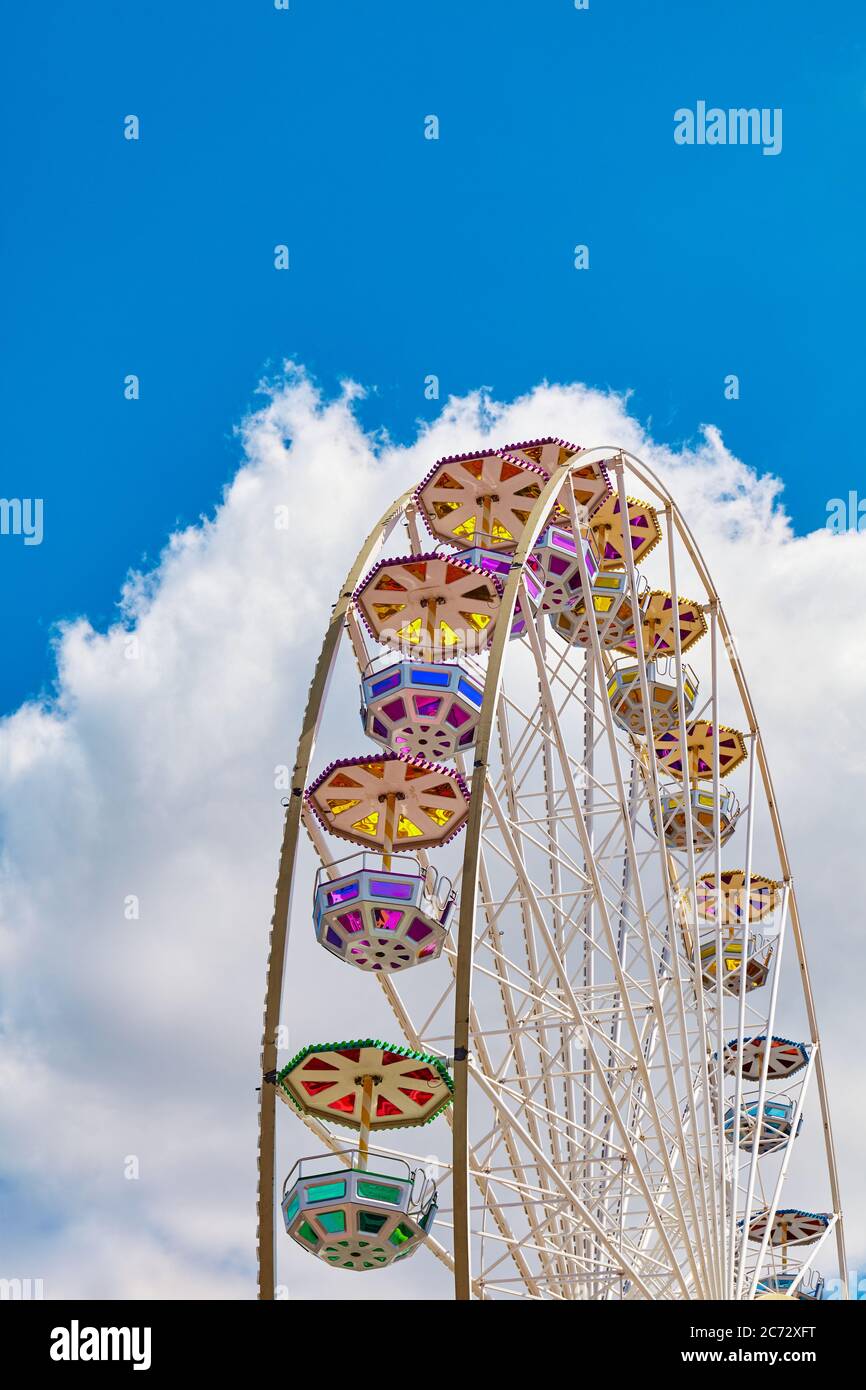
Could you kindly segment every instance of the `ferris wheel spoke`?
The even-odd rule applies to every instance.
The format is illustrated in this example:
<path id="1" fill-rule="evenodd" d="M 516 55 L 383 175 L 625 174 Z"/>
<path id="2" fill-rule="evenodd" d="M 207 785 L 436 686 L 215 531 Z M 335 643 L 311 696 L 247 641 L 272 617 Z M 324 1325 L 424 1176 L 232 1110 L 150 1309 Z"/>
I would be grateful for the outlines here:
<path id="1" fill-rule="evenodd" d="M 592 850 L 581 806 L 572 786 L 571 790 L 572 810 L 591 874 L 602 929 L 607 940 L 610 957 L 622 992 L 625 1010 L 633 1039 L 637 1044 L 637 1031 L 634 1017 L 615 954 L 615 946 L 612 935 L 609 917 L 599 881 L 597 869 L 592 858 Z M 568 777 L 568 760 L 558 716 L 550 707 L 551 726 L 564 779 Z M 532 626 L 527 625 L 527 634 L 541 680 L 544 675 L 543 653 Z M 663 1138 L 656 1114 L 654 1115 L 656 1129 L 663 1146 Z M 680 1207 L 680 1215 L 684 1232 L 687 1230 L 684 1213 Z M 679 1196 L 671 1174 L 671 1185 L 679 1204 Z M 624 805 L 624 794 L 620 784 L 620 803 Z M 592 627 L 593 641 L 597 648 L 597 634 Z M 691 1245 L 687 1242 L 690 1263 L 692 1262 Z M 672 1070 L 668 1080 L 674 1090 Z M 611 742 L 615 742 L 611 726 L 609 730 Z M 619 777 L 619 765 L 617 761 L 614 768 Z M 698 1281 L 697 1270 L 693 1269 L 694 1278 Z M 651 979 L 656 984 L 654 971 Z"/>
<path id="2" fill-rule="evenodd" d="M 532 982 L 538 980 L 538 964 L 533 933 L 533 923 L 527 904 L 521 899 L 521 922 L 528 977 Z M 503 708 L 499 712 L 497 723 L 501 756 L 506 775 L 511 763 L 510 740 L 507 711 Z M 513 1027 L 518 1019 L 513 1006 L 513 1001 L 509 998 L 507 1009 L 509 1016 L 509 1023 Z M 512 817 L 516 819 L 517 811 L 516 799 L 512 793 L 509 797 L 509 811 Z M 540 1024 L 538 1002 L 533 1002 L 533 1010 L 537 1024 Z M 546 1030 L 538 1026 L 536 1030 L 539 1038 L 546 1036 Z M 507 788 L 513 788 L 514 784 L 513 779 L 508 778 L 506 784 Z M 553 1101 L 549 1083 L 545 1083 L 549 1098 Z M 551 1142 L 555 1151 L 556 1139 L 551 1132 Z M 488 883 L 486 862 L 484 858 L 484 873 Z M 519 1044 L 519 1035 L 515 1033 L 515 1042 Z M 514 884 L 518 885 L 519 880 L 515 877 Z"/>
<path id="3" fill-rule="evenodd" d="M 651 752 L 649 758 L 637 748 L 638 764 L 646 782 L 656 823 L 659 829 L 656 839 L 663 895 L 672 950 L 678 1010 L 679 1033 L 684 1052 L 689 1055 L 689 1033 L 686 1019 L 685 1000 L 680 964 L 679 943 L 669 875 L 670 865 L 665 853 L 658 769 L 654 745 L 649 741 Z M 700 1169 L 703 1216 L 703 1237 L 699 1245 L 702 1261 L 710 1251 L 715 1259 L 719 1238 L 715 1202 L 710 1190 L 713 1168 L 712 1147 L 708 1127 L 706 1166 Z M 652 712 L 647 672 L 646 654 L 642 642 L 637 641 L 636 650 L 644 723 L 646 728 L 652 729 Z M 630 548 L 626 547 L 626 570 L 629 581 L 634 629 L 640 632 L 640 615 L 638 610 L 634 563 Z M 621 460 L 616 470 L 618 495 L 622 509 L 626 506 Z M 709 1083 L 706 1068 L 705 1049 L 701 1047 L 704 1096 L 709 1106 Z M 692 1090 L 688 1087 L 687 1092 L 695 1133 L 699 1132 Z M 697 1205 L 693 1182 L 689 1181 L 693 1220 L 698 1224 Z M 698 993 L 700 1038 L 705 1036 L 702 994 Z M 704 1278 L 719 1292 L 716 1278 L 704 1263 Z M 679 626 L 674 622 L 676 651 L 679 655 Z M 691 818 L 686 816 L 688 842 L 691 847 Z M 678 695 L 681 707 L 681 680 L 678 680 Z M 684 775 L 687 786 L 688 768 L 686 764 Z M 675 589 L 672 602 L 676 602 Z"/>
<path id="4" fill-rule="evenodd" d="M 473 1069 L 472 1074 L 474 1081 L 485 1093 L 503 1117 L 503 1121 L 518 1133 L 527 1149 L 532 1153 L 540 1169 L 564 1195 L 580 1218 L 585 1223 L 608 1254 L 626 1268 L 629 1277 L 648 1297 L 652 1297 L 638 1269 L 633 1267 L 623 1251 L 617 1250 L 602 1227 L 589 1213 L 577 1195 L 539 1147 L 535 1145 L 528 1133 L 510 1113 L 497 1089 Z"/>
<path id="5" fill-rule="evenodd" d="M 496 977 L 505 1014 L 505 1019 L 512 1037 L 520 1068 L 521 1076 L 525 1076 L 526 1070 L 520 1037 L 514 1028 L 513 988 L 507 970 L 503 966 L 504 958 L 500 949 L 495 951 Z M 485 908 L 486 924 L 484 935 L 490 935 L 501 948 L 501 941 L 495 916 L 490 913 L 488 906 L 490 899 L 490 884 L 485 857 L 482 851 L 479 864 L 479 880 L 482 904 Z M 480 1050 L 485 1072 L 491 1075 L 493 1069 L 485 1043 Z M 516 1150 L 510 1140 L 507 1145 L 516 1174 Z M 476 1043 L 482 1038 L 480 1027 L 476 1022 L 475 1031 Z M 526 1208 L 529 1219 L 534 1221 L 534 1214 L 531 1205 Z M 528 984 L 532 982 L 531 970 L 527 977 Z"/>
<path id="6" fill-rule="evenodd" d="M 542 1256 L 560 1257 L 562 1250 L 550 1247 L 546 1242 L 546 1237 L 551 1225 L 551 1218 L 555 1217 L 567 1223 L 569 1216 L 568 1205 L 560 1194 L 555 1201 L 549 1194 L 546 1198 L 548 1209 L 544 1218 L 531 1227 L 502 1253 L 493 1258 L 491 1263 L 481 1265 L 478 1275 L 480 1282 L 487 1284 L 495 1270 L 519 1251 L 530 1251 Z M 565 1258 L 566 1266 L 575 1259 L 570 1251 Z M 566 1282 L 574 1276 L 566 1274 Z M 559 1279 L 562 1286 L 562 1275 L 560 1271 Z"/>
<path id="7" fill-rule="evenodd" d="M 563 984 L 569 1004 L 574 1013 L 575 1020 L 586 1040 L 585 1046 L 591 1058 L 594 1072 L 598 1075 L 604 1089 L 604 1073 L 594 1049 L 588 1041 L 583 1012 L 567 978 L 564 978 Z M 528 881 L 524 879 L 522 886 L 531 910 L 532 910 L 539 936 L 544 943 L 551 961 L 557 960 L 555 945 L 543 914 L 538 907 Z M 520 873 L 519 855 L 510 833 L 505 816 L 501 815 L 500 828 L 503 838 L 510 846 L 515 863 L 517 872 Z M 626 1132 L 623 1129 L 623 1135 L 631 1151 L 631 1158 L 639 1174 L 639 1167 Z M 488 796 L 493 806 L 497 808 L 498 802 L 492 793 L 492 789 L 488 786 Z M 644 1194 L 648 1203 L 652 1207 L 651 1195 L 648 1188 Z M 612 1100 L 608 1094 L 608 1102 L 615 1111 Z"/>
<path id="8" fill-rule="evenodd" d="M 496 953 L 497 977 L 506 1020 L 511 1033 L 513 1051 L 522 1079 L 526 1076 L 526 1064 L 523 1052 L 522 1036 L 517 1027 L 512 985 L 503 953 L 500 948 Z M 524 940 L 527 950 L 527 982 L 535 993 L 533 982 L 537 975 L 534 965 L 534 947 L 531 941 L 531 924 L 525 921 Z M 486 860 L 482 850 L 480 862 L 480 882 L 482 901 L 486 902 L 490 886 Z M 540 1015 L 539 1002 L 536 997 L 533 1006 L 534 1033 L 540 1038 L 545 1035 Z M 548 1130 L 548 1137 L 554 1154 L 558 1159 L 558 1146 L 554 1131 Z M 551 1083 L 547 1079 L 545 1084 L 552 1102 Z M 492 926 L 488 917 L 488 933 Z M 533 1127 L 533 1137 L 538 1138 L 537 1133 Z M 526 1081 L 521 1082 L 525 1089 Z M 498 942 L 501 948 L 501 937 Z"/>
<path id="9" fill-rule="evenodd" d="M 473 1042 L 479 1061 L 486 1073 L 492 1072 L 492 1062 L 488 1053 L 485 1039 L 476 1016 L 473 1010 L 471 1025 Z M 523 1168 L 517 1148 L 510 1136 L 506 1134 L 501 1137 L 509 1157 L 511 1171 L 519 1181 L 523 1176 Z M 478 1160 L 477 1145 L 472 1151 L 472 1159 L 473 1167 L 477 1173 L 482 1166 Z M 526 1217 L 531 1220 L 536 1219 L 532 1202 L 525 1202 Z M 524 1268 L 522 1272 L 527 1276 L 528 1270 Z M 504 1229 L 504 1218 L 500 1225 Z"/>

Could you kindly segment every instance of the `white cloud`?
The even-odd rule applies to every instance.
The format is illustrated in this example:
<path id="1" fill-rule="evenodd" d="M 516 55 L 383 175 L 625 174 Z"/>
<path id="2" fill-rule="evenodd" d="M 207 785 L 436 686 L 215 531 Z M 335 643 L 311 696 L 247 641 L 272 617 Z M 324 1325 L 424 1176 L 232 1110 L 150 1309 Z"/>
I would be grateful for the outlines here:
<path id="1" fill-rule="evenodd" d="M 587 444 L 620 444 L 643 456 L 668 483 L 700 541 L 730 616 L 764 730 L 803 906 L 830 1080 L 853 1257 L 866 1257 L 860 1015 L 866 951 L 860 908 L 858 858 L 864 840 L 862 711 L 866 697 L 866 536 L 793 535 L 781 505 L 779 483 L 732 458 L 713 429 L 691 450 L 675 453 L 647 439 L 622 398 L 574 385 L 543 385 L 509 405 L 476 394 L 449 402 L 409 449 L 364 434 L 353 413 L 355 387 L 326 402 L 301 370 L 291 368 L 241 430 L 246 459 L 213 516 L 172 537 L 155 570 L 126 584 L 118 625 L 98 634 L 83 617 L 59 634 L 57 699 L 21 709 L 0 724 L 0 1108 L 1 1196 L 10 1209 L 4 1276 L 43 1277 L 47 1296 L 244 1297 L 253 1293 L 255 1099 L 264 963 L 281 825 L 274 765 L 293 762 L 299 718 L 327 614 L 361 538 L 393 497 L 422 476 L 437 457 L 477 445 L 554 433 Z M 423 1255 L 402 1270 L 339 1290 L 354 1297 L 399 1293 L 410 1282 L 447 1297 L 447 1276 Z M 298 1255 L 286 1267 L 325 1297 L 334 1294 L 330 1273 Z M 342 753 L 363 746 L 352 691 L 344 694 L 348 724 Z M 302 970 L 315 959 L 301 904 L 294 948 Z M 299 1029 L 318 1033 L 323 1001 L 306 997 Z M 141 902 L 139 920 L 126 920 L 123 903 L 132 894 Z M 141 1163 L 137 1182 L 123 1177 L 129 1154 Z M 274 527 L 275 507 L 289 507 L 289 529 Z"/>

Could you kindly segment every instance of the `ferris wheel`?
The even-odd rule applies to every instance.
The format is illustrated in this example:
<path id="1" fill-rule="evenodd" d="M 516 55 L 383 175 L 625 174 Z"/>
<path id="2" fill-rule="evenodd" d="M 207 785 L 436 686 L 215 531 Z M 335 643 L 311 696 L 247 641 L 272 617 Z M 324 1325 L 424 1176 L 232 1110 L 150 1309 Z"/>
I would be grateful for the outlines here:
<path id="1" fill-rule="evenodd" d="M 835 1256 L 844 1297 L 846 1259 L 824 1069 L 797 902 L 762 739 L 730 628 L 696 543 L 668 491 L 639 459 L 618 448 L 585 449 L 549 437 L 440 460 L 418 486 L 396 501 L 363 544 L 333 608 L 309 694 L 286 813 L 268 961 L 260 1109 L 258 1227 L 259 1297 L 276 1296 L 277 1231 L 327 1268 L 335 1296 L 353 1296 L 341 1281 L 401 1262 L 437 1260 L 453 1273 L 455 1298 L 579 1300 L 821 1298 L 827 1260 Z M 393 1022 L 389 1037 L 296 1038 L 278 1054 L 284 974 L 299 932 L 316 935 L 315 990 L 349 984 L 354 1008 L 383 995 Z M 315 742 L 330 715 L 335 679 L 360 687 L 362 726 L 340 757 L 318 767 Z M 321 863 L 314 881 L 295 881 L 304 833 Z M 821 1138 L 801 1172 L 795 1154 L 809 1128 Z M 416 1131 L 425 1126 L 439 1157 L 420 1159 Z"/>

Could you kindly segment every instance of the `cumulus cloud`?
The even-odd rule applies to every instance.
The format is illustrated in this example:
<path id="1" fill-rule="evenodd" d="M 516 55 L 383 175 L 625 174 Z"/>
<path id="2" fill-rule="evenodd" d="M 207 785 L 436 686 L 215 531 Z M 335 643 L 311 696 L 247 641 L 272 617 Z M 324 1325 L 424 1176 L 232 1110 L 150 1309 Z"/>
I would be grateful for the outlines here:
<path id="1" fill-rule="evenodd" d="M 673 451 L 647 437 L 623 397 L 572 384 L 542 384 L 514 402 L 498 403 L 481 392 L 449 401 L 409 448 L 363 431 L 355 414 L 356 386 L 326 400 L 302 369 L 290 365 L 239 429 L 244 459 L 213 515 L 171 537 L 153 571 L 128 577 L 115 625 L 100 633 L 83 617 L 59 630 L 55 694 L 18 710 L 0 723 L 0 1194 L 5 1210 L 3 1276 L 44 1278 L 46 1296 L 250 1297 L 254 1292 L 255 1095 L 266 946 L 282 819 L 275 767 L 292 764 L 301 710 L 329 608 L 361 538 L 392 498 L 423 475 L 438 457 L 482 444 L 554 433 L 587 444 L 621 445 L 643 456 L 668 485 L 693 525 L 729 612 L 765 734 L 804 911 L 830 1081 L 853 1257 L 866 1256 L 860 1019 L 865 947 L 855 883 L 864 830 L 862 711 L 866 697 L 866 536 L 793 535 L 779 481 L 735 459 L 711 427 L 691 448 Z M 297 902 L 290 994 L 297 1042 L 326 1033 L 331 1001 L 300 986 L 314 959 L 305 901 Z M 401 1295 L 414 1286 L 447 1297 L 448 1279 L 441 1267 L 424 1257 L 375 1281 L 351 1281 L 343 1296 Z M 284 1251 L 286 1278 L 333 1296 L 329 1272 Z M 346 712 L 341 754 L 363 747 L 353 690 L 339 694 Z M 386 1022 L 381 1001 L 350 1022 Z"/>

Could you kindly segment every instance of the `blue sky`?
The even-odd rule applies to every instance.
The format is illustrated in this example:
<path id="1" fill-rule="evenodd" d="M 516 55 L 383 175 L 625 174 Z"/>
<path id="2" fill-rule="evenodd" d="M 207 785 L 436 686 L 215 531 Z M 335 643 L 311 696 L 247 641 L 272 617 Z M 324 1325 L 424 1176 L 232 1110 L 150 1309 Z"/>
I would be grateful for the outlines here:
<path id="1" fill-rule="evenodd" d="M 798 531 L 823 525 L 827 500 L 861 484 L 866 108 L 866 21 L 860 4 L 647 2 L 594 0 L 580 13 L 569 0 L 455 0 L 409 5 L 403 0 L 292 0 L 288 13 L 263 0 L 119 5 L 21 5 L 8 14 L 2 60 L 4 370 L 0 378 L 5 435 L 0 496 L 44 498 L 44 543 L 0 536 L 0 711 L 51 682 L 51 624 L 86 611 L 97 627 L 110 623 L 126 569 L 156 557 L 170 530 L 210 510 L 241 457 L 234 433 L 261 376 L 294 356 L 329 389 L 348 374 L 371 389 L 361 415 L 403 441 L 442 404 L 424 400 L 424 377 L 438 374 L 443 397 L 484 385 L 506 399 L 547 378 L 633 391 L 632 409 L 659 439 L 676 445 L 713 421 L 747 464 L 780 474 Z M 696 104 L 783 108 L 783 153 L 770 159 L 754 148 L 675 146 L 673 111 Z M 326 525 L 324 492 L 306 500 L 313 525 Z M 274 244 L 289 244 L 291 270 L 273 270 Z M 590 246 L 590 271 L 574 271 L 574 244 Z M 126 374 L 140 375 L 141 400 L 124 400 Z M 140 117 L 140 141 L 123 139 L 124 116 Z M 740 400 L 724 400 L 724 376 L 739 375 Z M 426 115 L 439 116 L 440 140 L 422 138 Z"/>

